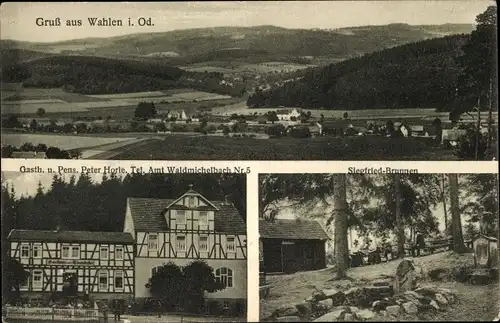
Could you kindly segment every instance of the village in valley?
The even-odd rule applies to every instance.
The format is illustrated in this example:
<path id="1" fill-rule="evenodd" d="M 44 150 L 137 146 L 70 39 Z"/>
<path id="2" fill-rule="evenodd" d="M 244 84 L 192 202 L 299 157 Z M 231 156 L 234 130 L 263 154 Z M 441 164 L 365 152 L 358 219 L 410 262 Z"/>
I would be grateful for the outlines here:
<path id="1" fill-rule="evenodd" d="M 496 321 L 500 311 L 498 276 L 499 253 L 498 224 L 498 174 L 404 174 L 381 175 L 310 174 L 260 174 L 259 178 L 260 302 L 260 321 L 271 322 L 400 321 Z"/>

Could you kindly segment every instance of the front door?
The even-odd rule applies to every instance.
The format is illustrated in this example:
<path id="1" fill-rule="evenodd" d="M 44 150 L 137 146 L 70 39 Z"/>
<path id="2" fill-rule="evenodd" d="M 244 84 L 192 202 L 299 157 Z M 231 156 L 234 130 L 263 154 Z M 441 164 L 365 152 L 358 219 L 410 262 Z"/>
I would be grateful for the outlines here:
<path id="1" fill-rule="evenodd" d="M 264 264 L 262 269 L 261 267 L 261 271 L 269 273 L 270 272 L 283 272 L 282 264 L 281 245 L 281 240 L 276 241 L 272 240 L 270 241 L 263 241 L 263 262 Z"/>

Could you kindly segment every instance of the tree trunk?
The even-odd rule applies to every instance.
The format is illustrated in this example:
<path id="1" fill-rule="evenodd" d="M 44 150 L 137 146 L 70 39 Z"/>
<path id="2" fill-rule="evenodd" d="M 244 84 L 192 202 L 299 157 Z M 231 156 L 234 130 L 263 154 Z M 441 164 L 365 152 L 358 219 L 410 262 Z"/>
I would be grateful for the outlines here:
<path id="1" fill-rule="evenodd" d="M 488 115 L 488 130 L 487 147 L 491 149 L 492 139 L 492 132 L 493 118 L 492 113 L 494 104 L 493 101 L 493 81 L 491 78 L 490 80 L 489 98 Z"/>
<path id="2" fill-rule="evenodd" d="M 400 174 L 394 174 L 395 194 L 395 200 L 396 206 L 395 211 L 396 225 L 396 229 L 398 240 L 398 258 L 404 258 L 405 253 L 404 249 L 405 239 L 404 229 L 401 217 L 401 183 Z"/>
<path id="3" fill-rule="evenodd" d="M 480 114 L 481 106 L 481 97 L 482 93 L 480 93 L 478 98 L 477 107 L 477 130 L 475 148 L 475 159 L 478 160 L 479 152 L 479 147 L 481 132 L 480 133 L 481 121 L 481 112 Z"/>
<path id="4" fill-rule="evenodd" d="M 445 231 L 445 237 L 447 237 L 448 227 L 448 218 L 446 201 L 445 188 L 445 174 L 441 174 L 442 184 L 441 190 L 441 194 L 443 206 L 444 216 L 445 224 L 445 228 L 444 233 Z"/>
<path id="5" fill-rule="evenodd" d="M 452 220 L 453 238 L 453 250 L 457 253 L 463 253 L 467 251 L 467 250 L 464 244 L 463 238 L 461 221 L 461 217 L 459 209 L 458 184 L 458 174 L 448 174 L 450 190 L 450 199 Z"/>
<path id="6" fill-rule="evenodd" d="M 348 250 L 348 233 L 347 212 L 346 189 L 346 174 L 335 174 L 332 176 L 333 184 L 334 206 L 334 228 L 335 234 L 334 238 L 335 244 L 335 255 L 336 265 L 337 279 L 347 278 L 347 273 L 349 257 Z"/>

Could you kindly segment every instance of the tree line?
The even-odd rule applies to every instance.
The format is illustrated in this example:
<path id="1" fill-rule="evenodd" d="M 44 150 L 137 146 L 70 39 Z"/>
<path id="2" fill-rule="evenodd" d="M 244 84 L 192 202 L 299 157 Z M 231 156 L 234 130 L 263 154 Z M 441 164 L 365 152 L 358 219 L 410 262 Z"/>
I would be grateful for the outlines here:
<path id="1" fill-rule="evenodd" d="M 466 251 L 463 235 L 464 229 L 469 236 L 480 232 L 495 237 L 498 231 L 498 180 L 495 174 L 409 174 L 375 175 L 318 174 L 302 175 L 279 174 L 281 175 L 261 175 L 260 180 L 259 212 L 262 218 L 272 221 L 277 215 L 279 202 L 285 199 L 308 210 L 305 216 L 324 220 L 328 229 L 333 223 L 334 239 L 334 250 L 339 277 L 345 277 L 349 263 L 348 232 L 352 228 L 364 235 L 373 234 L 384 242 L 388 241 L 389 233 L 395 233 L 399 258 L 404 256 L 404 245 L 413 239 L 417 230 L 427 235 L 438 234 L 451 235 L 453 240 L 453 250 L 461 253 Z M 439 206 L 443 208 L 446 232 L 440 232 L 438 220 L 433 214 L 432 210 Z M 462 223 L 464 215 L 469 217 L 468 223 L 463 227 Z M 333 206 L 333 212 L 326 213 L 327 206 Z M 311 212 L 311 208 L 320 211 L 316 213 Z"/>

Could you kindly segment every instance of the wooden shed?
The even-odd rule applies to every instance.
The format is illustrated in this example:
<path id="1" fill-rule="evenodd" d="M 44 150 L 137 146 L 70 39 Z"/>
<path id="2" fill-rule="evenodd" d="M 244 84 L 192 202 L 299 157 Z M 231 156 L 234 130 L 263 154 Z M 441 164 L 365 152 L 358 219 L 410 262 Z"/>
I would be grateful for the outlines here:
<path id="1" fill-rule="evenodd" d="M 319 222 L 312 220 L 307 220 L 299 219 L 295 220 L 281 219 L 271 220 L 259 220 L 259 230 L 261 242 L 261 267 L 260 271 L 265 273 L 276 272 L 282 272 L 286 273 L 300 271 L 314 270 L 321 269 L 326 267 L 326 255 L 325 244 L 330 238 Z"/>

